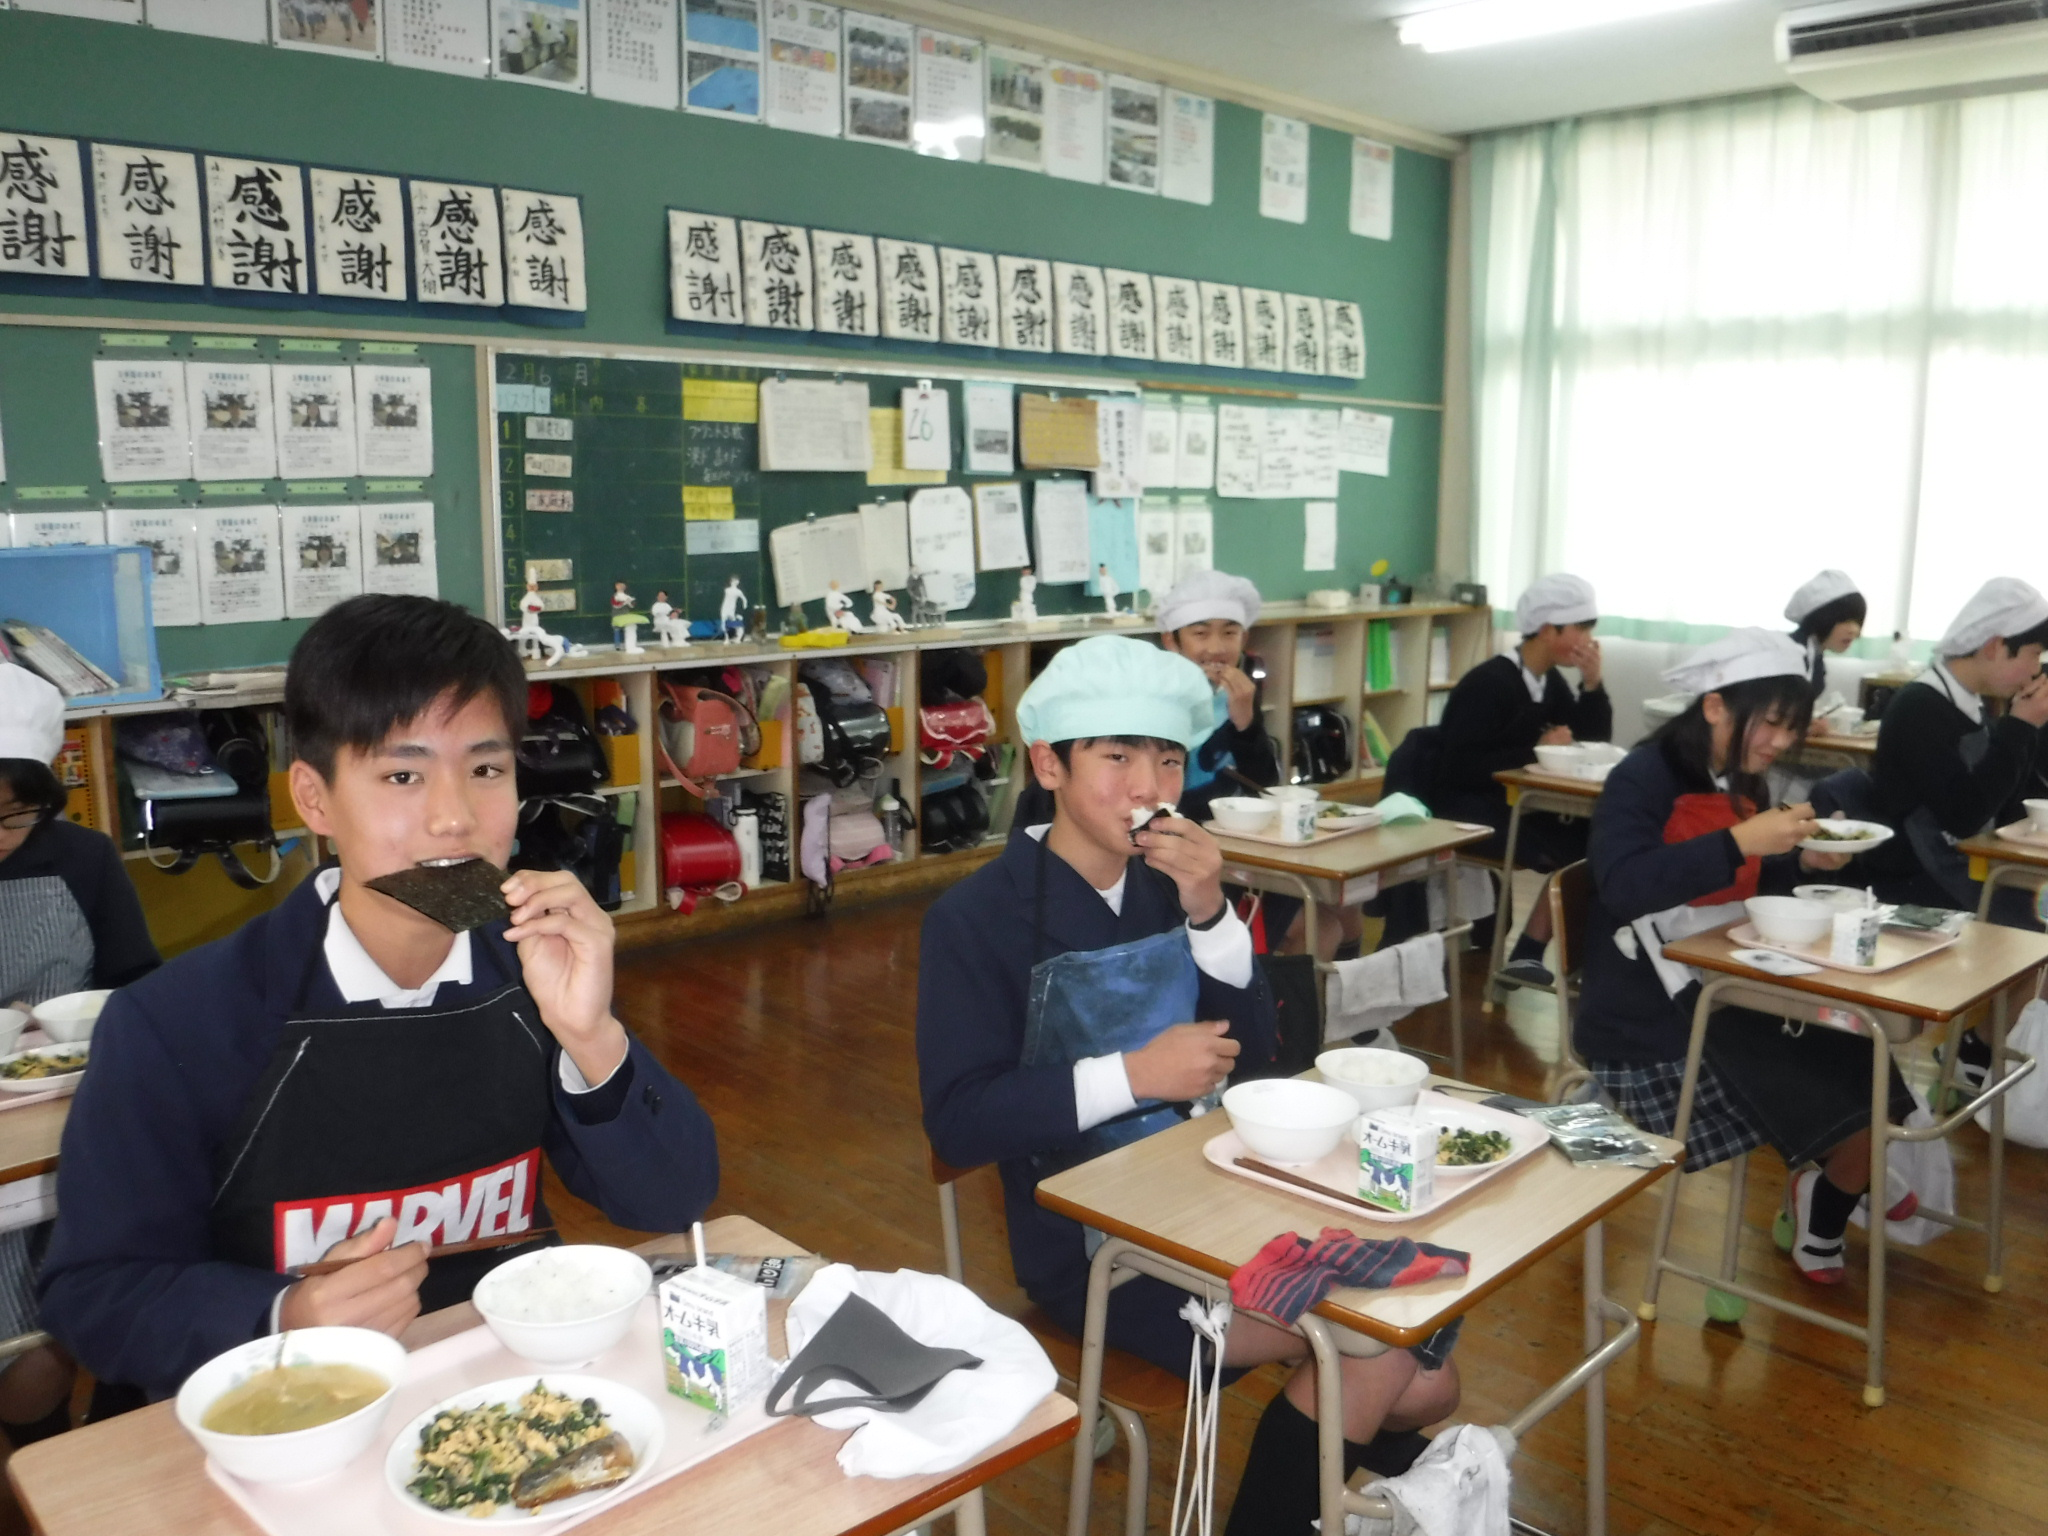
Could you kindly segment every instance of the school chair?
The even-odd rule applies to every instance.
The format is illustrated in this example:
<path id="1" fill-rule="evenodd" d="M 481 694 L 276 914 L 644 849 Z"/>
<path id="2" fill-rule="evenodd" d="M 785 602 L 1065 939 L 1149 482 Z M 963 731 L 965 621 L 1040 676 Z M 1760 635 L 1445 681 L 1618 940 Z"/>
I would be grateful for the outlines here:
<path id="1" fill-rule="evenodd" d="M 1581 859 L 1552 874 L 1547 893 L 1558 957 L 1554 995 L 1558 1026 L 1558 1059 L 1547 1075 L 1543 1097 L 1552 1103 L 1564 1103 L 1573 1091 L 1593 1080 L 1592 1074 L 1576 1053 L 1572 1033 L 1572 1007 L 1577 980 L 1583 968 L 1585 927 L 1593 891 L 1589 864 Z"/>
<path id="2" fill-rule="evenodd" d="M 1149 1440 L 1143 1416 L 1175 1412 L 1185 1407 L 1188 1385 L 1178 1377 L 1128 1353 L 1105 1346 L 1101 1390 L 1103 1407 L 1123 1434 L 1129 1454 L 1125 1536 L 1144 1536 L 1149 1492 Z M 929 1170 L 937 1189 L 947 1276 L 966 1285 L 956 1189 L 957 1180 L 976 1170 L 954 1168 L 929 1153 Z M 1082 1344 L 1033 1303 L 1016 1317 L 1048 1352 L 1063 1391 L 1078 1392 Z M 979 1525 L 971 1532 L 963 1523 L 961 1536 L 979 1536 Z M 1092 1436 L 1093 1426 L 1083 1425 L 1079 1433 Z M 1137 1271 L 1123 1271 L 1124 1275 L 1134 1279 Z"/>

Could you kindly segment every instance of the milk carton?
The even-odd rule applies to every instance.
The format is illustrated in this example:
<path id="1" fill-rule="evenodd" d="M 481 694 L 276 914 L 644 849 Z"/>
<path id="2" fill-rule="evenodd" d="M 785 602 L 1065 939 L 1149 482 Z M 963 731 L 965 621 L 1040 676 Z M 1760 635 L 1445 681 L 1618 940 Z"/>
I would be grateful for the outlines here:
<path id="1" fill-rule="evenodd" d="M 1359 1198 L 1389 1211 L 1410 1214 L 1426 1209 L 1433 1202 L 1438 1130 L 1434 1123 L 1415 1115 L 1412 1110 L 1398 1109 L 1366 1113 L 1360 1120 L 1360 1153 Z"/>
<path id="2" fill-rule="evenodd" d="M 763 1396 L 770 1382 L 765 1289 L 719 1270 L 700 1265 L 676 1275 L 660 1285 L 659 1296 L 666 1383 L 669 1391 L 712 1412 L 729 1415 Z"/>

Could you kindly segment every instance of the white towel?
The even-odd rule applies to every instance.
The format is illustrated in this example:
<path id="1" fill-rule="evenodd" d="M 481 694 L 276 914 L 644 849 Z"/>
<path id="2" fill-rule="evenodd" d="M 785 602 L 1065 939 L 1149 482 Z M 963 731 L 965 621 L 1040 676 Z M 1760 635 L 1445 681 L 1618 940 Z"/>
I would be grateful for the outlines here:
<path id="1" fill-rule="evenodd" d="M 1401 984 L 1401 1003 L 1410 1009 L 1443 1000 L 1448 995 L 1445 983 L 1445 950 L 1442 935 L 1427 932 L 1396 947 L 1395 953 L 1400 956 Z"/>
<path id="2" fill-rule="evenodd" d="M 1338 1011 L 1347 1014 L 1359 1014 L 1371 1009 L 1397 1008 L 1402 1004 L 1403 969 L 1399 947 L 1336 963 L 1332 999 Z"/>
<path id="3" fill-rule="evenodd" d="M 1506 1429 L 1465 1424 L 1439 1435 L 1408 1472 L 1394 1478 L 1374 1481 L 1365 1488 L 1366 1495 L 1387 1498 L 1396 1510 L 1391 1520 L 1348 1514 L 1345 1536 L 1509 1536 L 1511 1479 L 1508 1464 L 1516 1448 L 1515 1437 Z"/>
<path id="4" fill-rule="evenodd" d="M 1353 961 L 1338 962 L 1326 984 L 1324 1042 L 1349 1038 L 1369 1030 L 1386 1029 L 1418 1007 L 1447 998 L 1444 974 L 1444 945 L 1441 935 L 1430 933 Z"/>

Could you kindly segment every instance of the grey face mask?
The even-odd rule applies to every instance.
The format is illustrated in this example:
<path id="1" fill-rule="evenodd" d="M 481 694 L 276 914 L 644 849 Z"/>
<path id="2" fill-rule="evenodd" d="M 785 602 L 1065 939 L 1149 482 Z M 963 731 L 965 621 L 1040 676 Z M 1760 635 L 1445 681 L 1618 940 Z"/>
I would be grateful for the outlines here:
<path id="1" fill-rule="evenodd" d="M 771 1416 L 799 1415 L 810 1416 L 842 1408 L 867 1408 L 884 1412 L 904 1412 L 917 1404 L 951 1370 L 977 1368 L 983 1361 L 965 1351 L 924 1345 L 906 1333 L 878 1307 L 851 1293 L 792 1361 L 768 1393 L 766 1408 Z M 851 1383 L 862 1391 L 820 1399 L 812 1395 L 829 1382 Z"/>

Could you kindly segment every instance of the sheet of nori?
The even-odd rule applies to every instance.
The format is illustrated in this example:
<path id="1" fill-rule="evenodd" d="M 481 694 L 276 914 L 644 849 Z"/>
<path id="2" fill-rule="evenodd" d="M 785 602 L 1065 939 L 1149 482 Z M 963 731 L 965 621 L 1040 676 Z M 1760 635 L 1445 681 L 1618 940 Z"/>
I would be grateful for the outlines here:
<path id="1" fill-rule="evenodd" d="M 481 858 L 449 866 L 417 866 L 387 874 L 365 882 L 368 888 L 390 896 L 456 933 L 466 932 L 509 917 L 509 909 L 499 889 L 508 877 L 508 872 Z"/>

